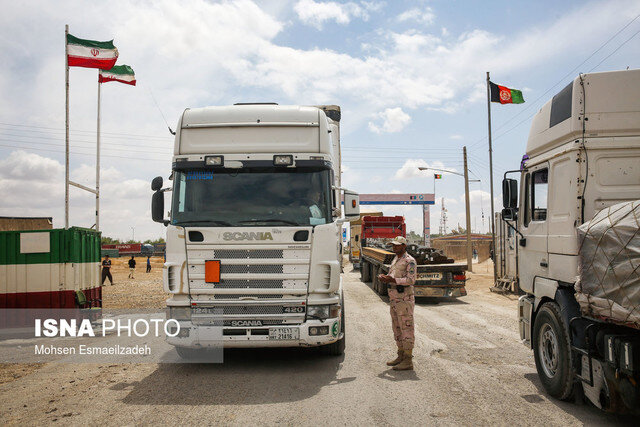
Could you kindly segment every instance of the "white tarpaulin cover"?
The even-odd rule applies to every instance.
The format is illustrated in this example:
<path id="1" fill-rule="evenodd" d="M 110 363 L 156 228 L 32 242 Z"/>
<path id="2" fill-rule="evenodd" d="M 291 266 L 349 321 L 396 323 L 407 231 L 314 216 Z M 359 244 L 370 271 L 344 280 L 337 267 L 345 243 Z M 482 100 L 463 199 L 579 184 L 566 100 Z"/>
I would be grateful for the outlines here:
<path id="1" fill-rule="evenodd" d="M 640 329 L 640 200 L 632 202 L 625 202 L 604 209 L 595 215 L 593 219 L 578 227 L 578 235 L 580 243 L 579 256 L 579 276 L 575 287 L 577 300 L 584 315 L 593 318 L 602 319 Z"/>

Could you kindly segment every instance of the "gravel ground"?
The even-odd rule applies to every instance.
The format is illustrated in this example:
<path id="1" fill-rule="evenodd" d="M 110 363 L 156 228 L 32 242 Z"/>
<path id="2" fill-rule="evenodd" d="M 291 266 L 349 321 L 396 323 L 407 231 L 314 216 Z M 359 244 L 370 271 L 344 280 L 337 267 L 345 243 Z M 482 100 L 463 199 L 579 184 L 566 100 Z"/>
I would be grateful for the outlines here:
<path id="1" fill-rule="evenodd" d="M 344 276 L 347 317 L 347 349 L 344 356 L 336 358 L 322 356 L 313 351 L 300 349 L 225 351 L 225 364 L 215 365 L 67 365 L 50 363 L 0 385 L 1 421 L 5 423 L 36 424 L 59 422 L 80 425 L 91 423 L 128 424 L 177 423 L 233 424 L 414 425 L 489 425 L 564 425 L 629 423 L 634 420 L 609 415 L 587 405 L 559 402 L 545 395 L 537 378 L 532 353 L 519 343 L 516 318 L 516 298 L 496 295 L 488 291 L 491 269 L 486 265 L 478 265 L 468 284 L 469 296 L 440 303 L 420 302 L 416 307 L 416 329 L 415 372 L 398 372 L 388 369 L 384 362 L 395 353 L 387 302 L 359 280 L 359 274 L 346 265 Z M 143 272 L 133 285 L 116 276 L 116 286 L 105 288 L 105 304 L 162 304 L 164 297 L 158 277 L 143 278 Z M 142 296 L 140 291 L 158 294 Z"/>

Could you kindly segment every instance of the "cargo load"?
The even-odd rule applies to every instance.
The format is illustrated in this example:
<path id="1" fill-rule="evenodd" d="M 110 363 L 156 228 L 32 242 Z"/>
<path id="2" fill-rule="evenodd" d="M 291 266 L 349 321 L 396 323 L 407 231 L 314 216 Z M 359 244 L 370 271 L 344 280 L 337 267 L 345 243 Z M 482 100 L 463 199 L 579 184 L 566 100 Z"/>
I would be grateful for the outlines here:
<path id="1" fill-rule="evenodd" d="M 602 320 L 640 329 L 640 200 L 621 203 L 602 210 L 589 221 L 577 228 L 580 241 L 579 256 L 580 260 L 578 281 L 575 286 L 577 300 L 584 316 Z"/>

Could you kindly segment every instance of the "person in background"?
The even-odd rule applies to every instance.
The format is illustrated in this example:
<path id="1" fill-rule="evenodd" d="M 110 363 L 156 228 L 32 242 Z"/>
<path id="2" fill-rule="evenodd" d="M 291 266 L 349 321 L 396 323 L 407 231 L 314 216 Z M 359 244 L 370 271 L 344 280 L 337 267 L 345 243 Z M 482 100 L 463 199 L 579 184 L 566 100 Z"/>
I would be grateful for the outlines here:
<path id="1" fill-rule="evenodd" d="M 105 279 L 109 277 L 110 285 L 113 285 L 113 279 L 110 271 L 111 265 L 111 261 L 109 257 L 109 255 L 105 255 L 105 259 L 102 262 L 102 279 L 101 284 L 104 284 Z"/>
<path id="2" fill-rule="evenodd" d="M 129 267 L 130 271 L 128 278 L 134 279 L 134 275 L 133 277 L 135 271 L 136 263 L 134 256 L 132 255 L 130 260 L 128 262 Z"/>
<path id="3" fill-rule="evenodd" d="M 148 256 L 147 259 L 147 264 L 146 273 L 150 273 L 151 271 L 151 267 L 150 256 Z"/>

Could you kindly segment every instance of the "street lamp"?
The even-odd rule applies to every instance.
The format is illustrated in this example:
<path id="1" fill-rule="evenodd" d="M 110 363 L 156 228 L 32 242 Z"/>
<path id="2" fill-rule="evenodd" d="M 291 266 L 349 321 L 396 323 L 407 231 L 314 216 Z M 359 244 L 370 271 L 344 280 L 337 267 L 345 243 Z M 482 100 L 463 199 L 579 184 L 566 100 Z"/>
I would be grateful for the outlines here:
<path id="1" fill-rule="evenodd" d="M 465 181 L 465 196 L 466 218 L 467 252 L 467 267 L 470 272 L 472 271 L 472 259 L 471 232 L 470 208 L 469 191 L 469 182 L 480 182 L 480 179 L 470 180 L 468 174 L 467 159 L 466 146 L 463 148 L 464 174 L 449 170 L 430 167 L 418 167 L 419 170 L 429 170 L 440 171 L 464 177 Z M 435 196 L 435 176 L 434 178 L 434 198 Z"/>

